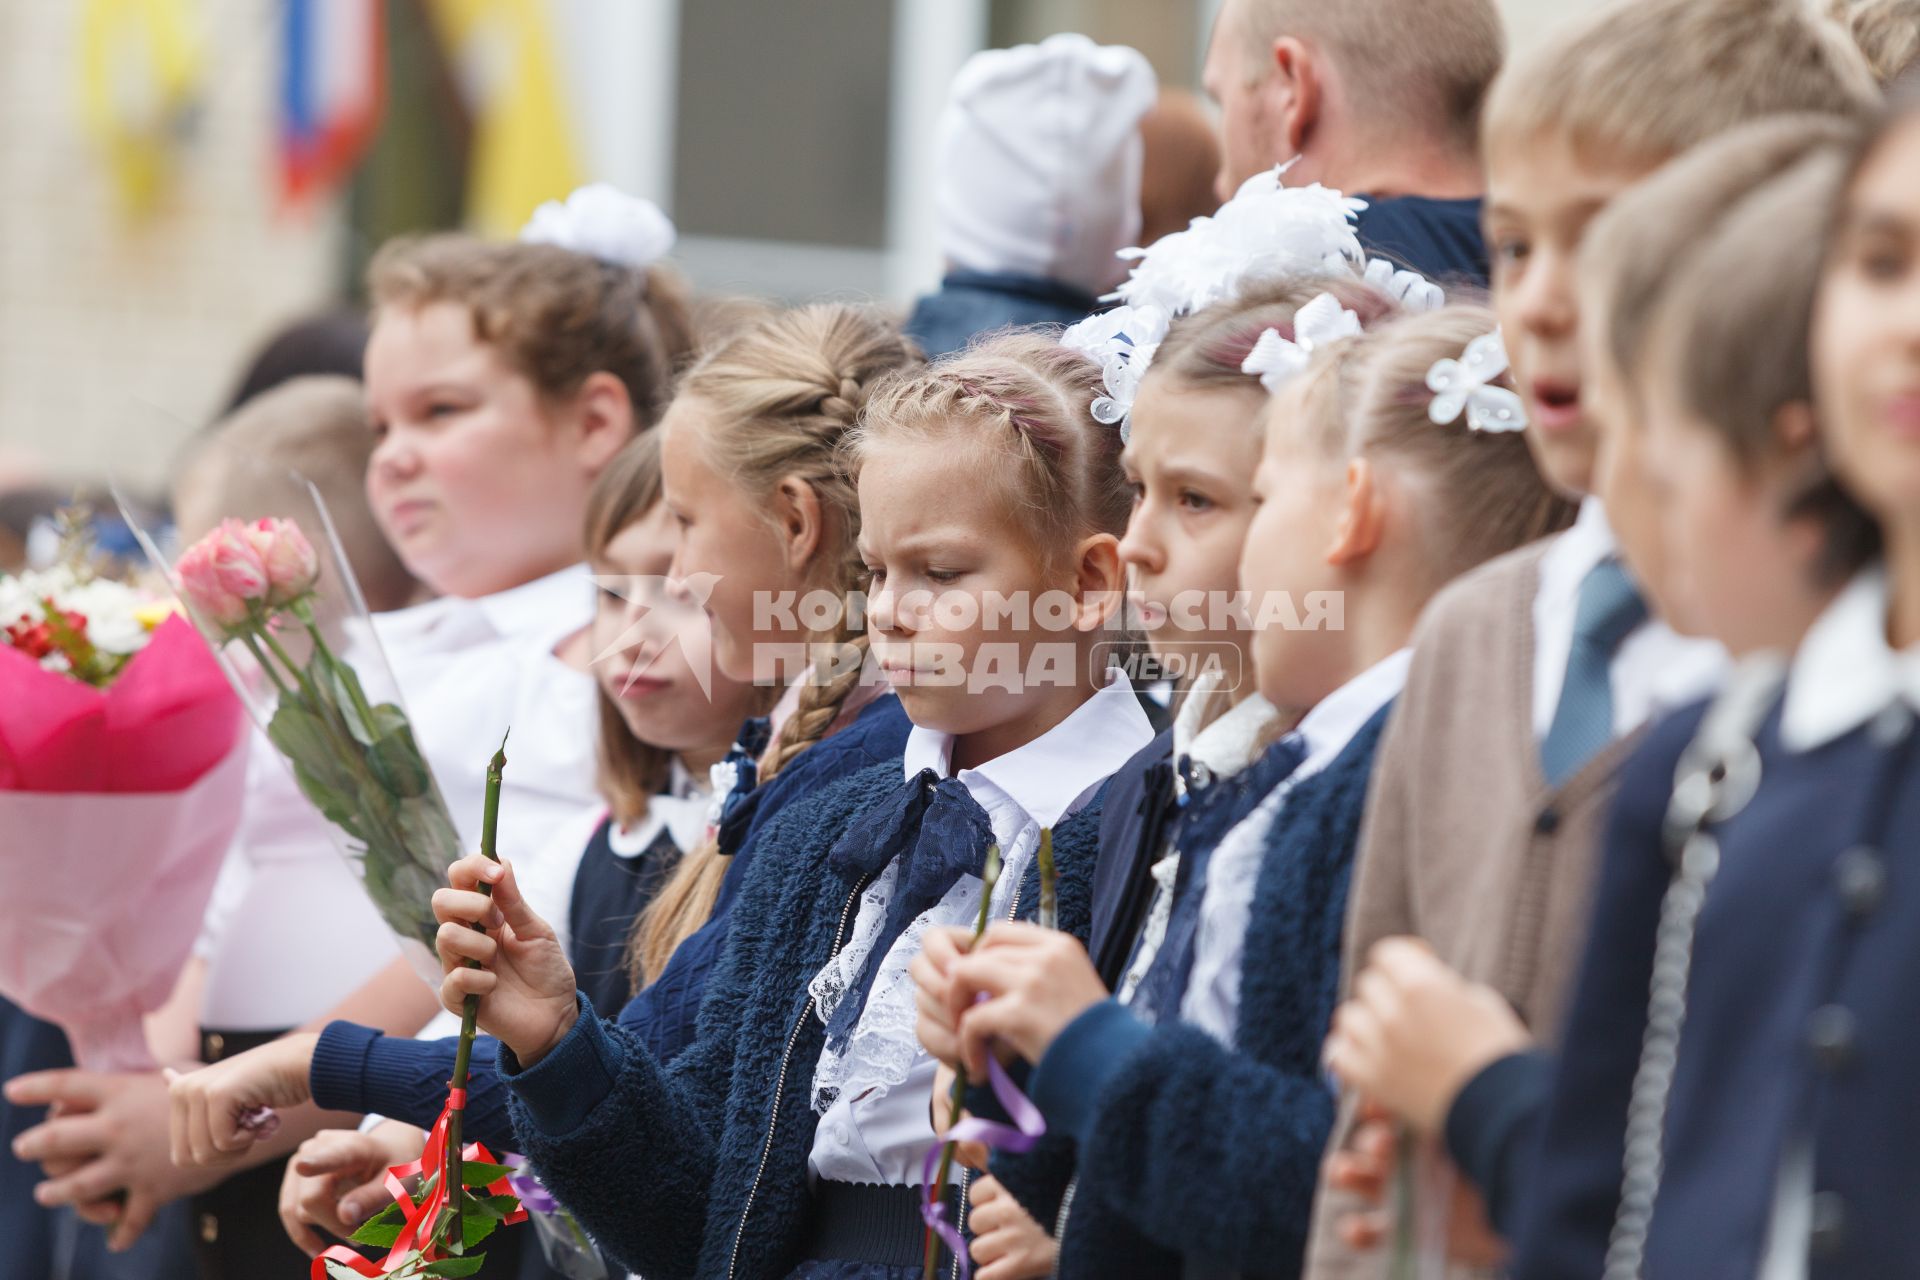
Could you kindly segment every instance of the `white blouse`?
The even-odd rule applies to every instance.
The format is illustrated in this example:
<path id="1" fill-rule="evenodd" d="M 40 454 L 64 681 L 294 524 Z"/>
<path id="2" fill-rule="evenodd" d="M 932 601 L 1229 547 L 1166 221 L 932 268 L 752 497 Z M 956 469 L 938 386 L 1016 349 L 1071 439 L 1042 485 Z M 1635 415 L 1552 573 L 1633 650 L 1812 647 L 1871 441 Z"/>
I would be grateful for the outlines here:
<path id="1" fill-rule="evenodd" d="M 445 598 L 373 618 L 375 631 L 464 846 L 477 849 L 487 763 L 510 723 L 512 728 L 500 813 L 499 842 L 502 852 L 537 862 L 554 829 L 603 803 L 594 790 L 594 682 L 556 657 L 555 648 L 591 619 L 592 600 L 585 567 L 577 567 L 477 600 Z M 201 1023 L 224 1030 L 279 1030 L 317 1019 L 392 961 L 400 951 L 320 816 L 300 794 L 289 769 L 261 734 L 255 733 L 243 819 L 195 949 L 209 962 Z M 323 920 L 328 941 L 327 964 L 315 965 L 304 939 Z M 369 668 L 361 672 L 375 697 L 392 696 Z"/>
<path id="2" fill-rule="evenodd" d="M 928 1113 L 936 1066 L 917 1041 L 915 990 L 908 968 L 930 926 L 973 925 L 979 912 L 982 881 L 966 875 L 936 907 L 918 917 L 889 949 L 877 972 L 871 995 L 843 1055 L 824 1049 L 813 1077 L 815 1106 L 822 1114 L 809 1160 L 810 1173 L 817 1179 L 867 1184 L 920 1185 L 925 1154 L 935 1140 Z M 1116 671 L 1108 684 L 1060 724 L 1032 742 L 973 769 L 950 773 L 951 735 L 914 727 L 904 749 L 904 777 L 910 780 L 927 768 L 940 777 L 956 776 L 985 811 L 1003 855 L 1003 868 L 990 902 L 991 916 L 1004 917 L 1012 910 L 1014 893 L 1036 852 L 1041 828 L 1054 826 L 1086 804 L 1104 780 L 1152 740 L 1153 731 L 1129 681 Z M 882 926 L 898 867 L 889 866 L 863 894 L 848 943 L 811 983 L 817 1013 L 825 1022 L 861 970 Z"/>

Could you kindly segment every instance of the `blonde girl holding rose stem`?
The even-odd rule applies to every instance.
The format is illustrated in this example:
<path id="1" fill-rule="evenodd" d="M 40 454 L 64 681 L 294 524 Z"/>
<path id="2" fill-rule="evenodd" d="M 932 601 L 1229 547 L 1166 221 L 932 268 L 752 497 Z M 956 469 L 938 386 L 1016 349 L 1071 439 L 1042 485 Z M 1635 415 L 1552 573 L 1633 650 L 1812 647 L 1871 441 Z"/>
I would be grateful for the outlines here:
<path id="1" fill-rule="evenodd" d="M 480 993 L 482 1024 L 501 1036 L 518 1137 L 553 1191 L 622 1263 L 645 1274 L 912 1279 L 921 1273 L 923 1164 L 935 1141 L 928 1117 L 935 1065 L 915 1044 L 909 963 L 924 929 L 978 914 L 986 849 L 997 843 L 1008 861 L 988 903 L 993 914 L 1031 913 L 1038 897 L 1035 852 L 1042 827 L 1053 828 L 1062 925 L 1084 934 L 1093 849 L 1106 774 L 1151 737 L 1129 682 L 1094 663 L 1119 600 L 1117 541 L 1129 505 L 1117 463 L 1119 436 L 1088 413 L 1100 373 L 1090 360 L 1039 337 L 1003 338 L 874 392 L 857 439 L 861 553 L 869 579 L 868 639 L 915 724 L 902 758 L 865 770 L 786 809 L 764 832 L 691 1047 L 669 1063 L 581 1008 L 547 926 L 527 909 L 510 869 L 463 859 L 437 899 L 450 1005 Z M 954 605 L 1024 597 L 1060 602 L 1059 629 L 1013 620 L 998 626 Z M 1034 672 L 1044 658 L 1052 677 L 1004 682 L 1004 671 Z M 476 919 L 502 925 L 486 938 L 463 926 Z M 486 876 L 492 900 L 472 891 Z"/>

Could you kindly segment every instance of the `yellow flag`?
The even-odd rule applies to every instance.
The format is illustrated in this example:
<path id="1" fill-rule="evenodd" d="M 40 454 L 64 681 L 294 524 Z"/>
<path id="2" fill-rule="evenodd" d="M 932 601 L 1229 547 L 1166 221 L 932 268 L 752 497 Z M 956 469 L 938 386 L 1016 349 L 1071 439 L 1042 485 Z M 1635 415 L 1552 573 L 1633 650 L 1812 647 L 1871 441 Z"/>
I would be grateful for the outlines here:
<path id="1" fill-rule="evenodd" d="M 179 148 L 187 139 L 201 95 L 205 62 L 197 0 L 85 0 L 79 14 L 80 87 L 83 116 L 88 129 L 104 151 L 123 205 L 133 214 L 150 210 L 163 192 Z"/>
<path id="2" fill-rule="evenodd" d="M 499 237 L 513 236 L 542 201 L 563 198 L 582 181 L 581 163 L 545 0 L 429 0 L 436 24 L 471 88 L 475 127 L 467 200 L 467 222 L 481 234 Z"/>

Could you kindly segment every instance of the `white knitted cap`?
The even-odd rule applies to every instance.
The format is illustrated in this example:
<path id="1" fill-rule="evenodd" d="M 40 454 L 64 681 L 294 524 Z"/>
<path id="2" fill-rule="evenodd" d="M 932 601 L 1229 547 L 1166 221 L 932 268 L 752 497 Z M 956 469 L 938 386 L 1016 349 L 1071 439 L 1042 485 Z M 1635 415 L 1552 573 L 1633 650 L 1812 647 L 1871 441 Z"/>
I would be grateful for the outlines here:
<path id="1" fill-rule="evenodd" d="M 1138 125 L 1157 98 L 1157 78 L 1144 56 L 1128 46 L 1099 46 L 1083 34 L 1060 34 L 1034 45 L 980 52 L 958 74 L 942 118 L 937 161 L 941 247 L 957 268 L 1045 277 L 1104 294 L 1125 276 L 1125 265 L 1114 255 L 1135 243 L 1142 227 L 1139 200 L 1144 148 Z"/>

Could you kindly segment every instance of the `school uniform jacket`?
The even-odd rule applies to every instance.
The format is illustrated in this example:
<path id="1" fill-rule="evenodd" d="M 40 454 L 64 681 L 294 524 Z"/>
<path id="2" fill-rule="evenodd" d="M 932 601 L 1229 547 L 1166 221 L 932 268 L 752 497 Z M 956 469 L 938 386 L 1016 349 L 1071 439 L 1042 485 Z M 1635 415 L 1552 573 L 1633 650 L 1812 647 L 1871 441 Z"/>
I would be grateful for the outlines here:
<path id="1" fill-rule="evenodd" d="M 864 883 L 829 867 L 828 853 L 853 823 L 903 785 L 897 760 L 859 773 L 810 798 L 795 802 L 769 823 L 735 909 L 726 948 L 708 983 L 696 1041 L 665 1066 L 637 1038 L 583 1009 L 575 1029 L 537 1065 L 524 1069 L 502 1049 L 519 1149 L 592 1235 L 627 1266 L 653 1280 L 683 1277 L 778 1280 L 801 1259 L 809 1209 L 808 1159 L 818 1118 L 811 1106 L 811 1082 L 825 1039 L 807 984 L 843 945 Z M 1085 940 L 1101 806 L 1100 795 L 1054 830 L 1060 926 Z M 1037 862 L 1023 877 L 1015 914 L 1029 918 L 1039 903 Z"/>
<path id="2" fill-rule="evenodd" d="M 1683 1023 L 1664 1129 L 1663 1174 L 1650 1226 L 1643 1274 L 1649 1280 L 1745 1280 L 1761 1273 L 1776 1203 L 1793 1202 L 1804 1215 L 1804 1233 L 1782 1245 L 1794 1257 L 1804 1252 L 1809 1280 L 1911 1274 L 1920 1252 L 1920 1216 L 1912 1212 L 1920 1155 L 1920 883 L 1911 864 L 1920 844 L 1920 743 L 1911 709 L 1897 706 L 1808 751 L 1787 750 L 1778 707 L 1757 735 L 1761 784 L 1747 807 L 1711 829 L 1721 853 L 1695 932 Z M 1527 1182 L 1512 1274 L 1523 1279 L 1598 1275 L 1619 1200 L 1626 1113 L 1646 1020 L 1657 920 L 1673 869 L 1660 833 L 1679 758 L 1702 718 L 1697 707 L 1662 724 L 1627 769 L 1601 872 L 1593 925 L 1556 1069 L 1541 1146 Z M 1811 1156 L 1810 1184 L 1779 1194 L 1783 1158 L 1800 1143 Z"/>

